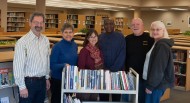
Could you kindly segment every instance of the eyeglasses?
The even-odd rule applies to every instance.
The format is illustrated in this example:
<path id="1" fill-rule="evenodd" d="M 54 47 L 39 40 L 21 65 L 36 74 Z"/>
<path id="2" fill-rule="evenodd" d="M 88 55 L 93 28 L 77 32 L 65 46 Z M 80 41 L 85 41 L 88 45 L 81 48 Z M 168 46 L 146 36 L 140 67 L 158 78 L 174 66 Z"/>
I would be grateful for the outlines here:
<path id="1" fill-rule="evenodd" d="M 73 34 L 73 32 L 70 32 L 64 31 L 63 34 Z"/>
<path id="2" fill-rule="evenodd" d="M 90 36 L 89 38 L 94 39 L 92 38 L 97 38 L 97 36 Z"/>
<path id="3" fill-rule="evenodd" d="M 44 22 L 32 21 L 32 23 L 34 23 L 36 25 L 43 25 L 44 23 Z"/>

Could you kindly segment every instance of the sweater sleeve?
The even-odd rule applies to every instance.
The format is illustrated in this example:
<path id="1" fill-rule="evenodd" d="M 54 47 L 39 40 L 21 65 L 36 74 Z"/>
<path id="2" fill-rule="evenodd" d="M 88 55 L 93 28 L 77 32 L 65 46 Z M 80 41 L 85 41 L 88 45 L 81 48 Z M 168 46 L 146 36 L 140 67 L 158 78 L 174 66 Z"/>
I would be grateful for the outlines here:
<path id="1" fill-rule="evenodd" d="M 50 69 L 56 71 L 60 71 L 61 72 L 65 64 L 63 63 L 59 63 L 59 59 L 60 51 L 61 49 L 56 45 L 55 45 L 52 50 L 51 52 L 50 59 Z"/>
<path id="2" fill-rule="evenodd" d="M 81 49 L 81 50 L 79 54 L 78 61 L 78 65 L 79 69 L 85 69 L 86 59 L 86 55 L 85 48 Z"/>
<path id="3" fill-rule="evenodd" d="M 150 73 L 149 71 L 148 75 L 147 84 L 146 88 L 147 88 L 152 91 L 152 90 L 160 84 L 164 77 L 164 72 L 166 67 L 167 67 L 169 55 L 169 51 L 167 46 L 165 45 L 161 45 L 163 44 L 159 45 L 154 51 L 156 52 L 152 55 L 151 53 L 151 56 L 153 56 L 151 60 L 150 58 L 151 63 L 150 61 L 151 64 L 149 64 Z"/>

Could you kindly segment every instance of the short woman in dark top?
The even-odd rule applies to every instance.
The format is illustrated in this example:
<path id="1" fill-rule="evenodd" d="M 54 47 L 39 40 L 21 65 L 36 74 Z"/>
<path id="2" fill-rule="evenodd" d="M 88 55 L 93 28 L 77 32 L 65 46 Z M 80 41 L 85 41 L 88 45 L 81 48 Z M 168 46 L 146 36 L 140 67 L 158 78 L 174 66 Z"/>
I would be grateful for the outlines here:
<path id="1" fill-rule="evenodd" d="M 143 78 L 146 82 L 146 90 L 145 88 L 146 96 L 145 103 L 160 103 L 160 99 L 164 93 L 167 88 L 169 88 L 173 87 L 174 83 L 174 72 L 173 59 L 171 49 L 172 45 L 173 47 L 174 42 L 173 40 L 169 38 L 168 33 L 165 26 L 163 22 L 159 21 L 156 21 L 152 23 L 150 28 L 151 30 L 150 36 L 154 38 L 155 42 L 150 50 L 146 55 L 143 72 Z"/>
<path id="2" fill-rule="evenodd" d="M 103 57 L 102 53 L 99 48 L 98 45 L 98 34 L 96 30 L 92 29 L 90 29 L 87 33 L 83 44 L 83 48 L 81 50 L 79 54 L 78 63 L 79 70 L 80 69 L 87 69 L 94 70 L 103 69 L 104 66 L 103 65 L 104 61 L 103 63 Z M 77 97 L 81 99 L 81 100 L 88 101 L 86 100 L 93 101 L 97 101 L 98 94 L 77 94 Z"/>

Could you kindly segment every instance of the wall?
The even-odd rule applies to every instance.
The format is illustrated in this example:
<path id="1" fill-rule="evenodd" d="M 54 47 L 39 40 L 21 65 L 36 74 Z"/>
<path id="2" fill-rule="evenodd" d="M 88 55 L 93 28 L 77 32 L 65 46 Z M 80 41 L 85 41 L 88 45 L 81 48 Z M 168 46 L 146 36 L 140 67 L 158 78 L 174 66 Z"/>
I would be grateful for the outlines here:
<path id="1" fill-rule="evenodd" d="M 181 32 L 186 32 L 184 31 L 189 30 L 188 23 L 188 16 L 190 16 L 190 13 L 187 11 L 164 11 L 166 12 L 162 11 L 143 11 L 141 16 L 143 20 L 147 22 L 144 22 L 145 26 L 145 29 L 149 30 L 149 29 L 151 22 L 155 21 L 156 20 L 160 20 L 164 22 L 165 24 L 165 26 L 167 22 L 171 22 L 171 26 L 166 26 L 168 29 L 174 29 L 174 28 L 176 29 L 177 28 L 181 30 Z"/>

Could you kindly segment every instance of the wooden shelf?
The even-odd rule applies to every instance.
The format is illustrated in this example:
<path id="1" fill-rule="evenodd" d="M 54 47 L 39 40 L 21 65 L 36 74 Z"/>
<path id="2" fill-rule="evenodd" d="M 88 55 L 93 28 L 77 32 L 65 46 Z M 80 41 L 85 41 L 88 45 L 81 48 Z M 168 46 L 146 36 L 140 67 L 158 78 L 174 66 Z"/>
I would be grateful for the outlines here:
<path id="1" fill-rule="evenodd" d="M 186 91 L 190 90 L 190 68 L 189 70 L 190 66 L 190 49 L 189 47 L 175 46 L 173 47 L 172 48 L 174 63 L 175 79 L 175 89 L 184 90 Z"/>
<path id="2" fill-rule="evenodd" d="M 58 28 L 58 14 L 46 14 L 45 17 L 46 15 L 45 19 L 46 17 L 45 25 L 46 30 L 48 28 Z"/>
<path id="3" fill-rule="evenodd" d="M 68 14 L 67 17 L 67 22 L 71 23 L 72 25 L 73 23 L 74 28 L 78 28 L 78 15 L 74 14 Z"/>
<path id="4" fill-rule="evenodd" d="M 95 16 L 86 16 L 85 24 L 87 29 L 95 29 Z"/>

